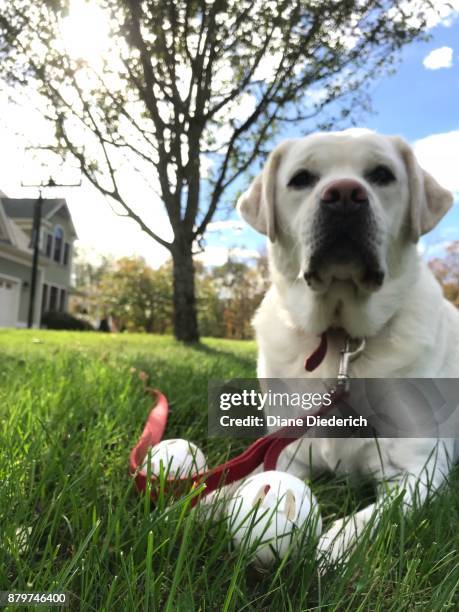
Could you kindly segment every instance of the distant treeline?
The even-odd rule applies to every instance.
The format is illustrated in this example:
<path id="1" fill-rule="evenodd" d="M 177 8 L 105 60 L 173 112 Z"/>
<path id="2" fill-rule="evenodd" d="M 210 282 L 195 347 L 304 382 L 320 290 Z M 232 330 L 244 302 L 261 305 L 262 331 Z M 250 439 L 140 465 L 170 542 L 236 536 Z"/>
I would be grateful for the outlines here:
<path id="1" fill-rule="evenodd" d="M 97 266 L 77 257 L 74 267 L 75 275 L 74 283 L 76 291 L 71 300 L 71 311 L 79 317 L 87 319 L 97 328 L 101 320 L 109 319 L 118 331 L 140 331 L 163 334 L 172 332 L 173 291 L 172 286 L 172 265 L 168 261 L 158 269 L 151 268 L 142 258 L 134 257 L 115 260 L 105 259 Z M 267 258 L 261 255 L 250 264 L 229 259 L 224 265 L 207 268 L 196 261 L 196 285 L 200 335 L 238 339 L 252 338 L 251 320 L 269 284 Z"/>

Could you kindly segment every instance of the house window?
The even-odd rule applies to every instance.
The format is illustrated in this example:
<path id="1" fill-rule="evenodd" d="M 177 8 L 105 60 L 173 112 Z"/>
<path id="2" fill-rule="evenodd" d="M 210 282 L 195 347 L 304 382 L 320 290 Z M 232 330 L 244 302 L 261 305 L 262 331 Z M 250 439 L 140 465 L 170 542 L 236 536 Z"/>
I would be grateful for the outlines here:
<path id="1" fill-rule="evenodd" d="M 54 286 L 51 286 L 50 289 L 49 305 L 48 310 L 52 312 L 52 311 L 56 311 L 58 306 L 58 288 Z"/>
<path id="2" fill-rule="evenodd" d="M 65 242 L 64 247 L 64 252 L 63 263 L 66 267 L 68 265 L 70 256 L 70 244 L 67 242 Z"/>
<path id="3" fill-rule="evenodd" d="M 65 289 L 61 289 L 60 292 L 60 293 L 59 311 L 63 312 L 65 311 L 66 303 L 66 291 Z"/>
<path id="4" fill-rule="evenodd" d="M 55 262 L 60 263 L 62 258 L 63 244 L 64 233 L 61 227 L 55 227 L 54 236 L 54 254 L 53 258 Z"/>
<path id="5" fill-rule="evenodd" d="M 48 233 L 46 235 L 46 247 L 45 252 L 46 256 L 50 258 L 52 254 L 52 248 L 53 238 L 52 234 Z"/>
<path id="6" fill-rule="evenodd" d="M 41 317 L 47 311 L 48 291 L 48 285 L 45 283 L 43 283 L 42 292 L 41 313 Z"/>

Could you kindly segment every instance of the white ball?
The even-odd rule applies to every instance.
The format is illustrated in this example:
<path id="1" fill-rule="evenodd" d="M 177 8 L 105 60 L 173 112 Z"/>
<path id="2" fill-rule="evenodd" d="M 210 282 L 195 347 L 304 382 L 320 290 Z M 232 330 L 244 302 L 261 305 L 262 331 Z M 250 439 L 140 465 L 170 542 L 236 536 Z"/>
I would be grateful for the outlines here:
<path id="1" fill-rule="evenodd" d="M 150 456 L 150 471 L 152 476 L 159 476 L 162 463 L 164 471 L 169 478 L 185 478 L 207 471 L 207 466 L 206 459 L 203 453 L 195 444 L 183 439 L 171 439 L 169 440 L 164 440 L 152 447 L 150 452 L 146 457 L 142 467 L 143 472 L 147 471 L 148 462 Z"/>
<path id="2" fill-rule="evenodd" d="M 228 520 L 234 543 L 238 546 L 254 547 L 257 562 L 262 565 L 268 565 L 277 559 L 285 556 L 296 533 L 309 521 L 312 535 L 319 536 L 321 532 L 321 519 L 317 502 L 309 487 L 300 479 L 290 474 L 278 471 L 266 471 L 250 477 L 240 485 L 228 505 Z"/>

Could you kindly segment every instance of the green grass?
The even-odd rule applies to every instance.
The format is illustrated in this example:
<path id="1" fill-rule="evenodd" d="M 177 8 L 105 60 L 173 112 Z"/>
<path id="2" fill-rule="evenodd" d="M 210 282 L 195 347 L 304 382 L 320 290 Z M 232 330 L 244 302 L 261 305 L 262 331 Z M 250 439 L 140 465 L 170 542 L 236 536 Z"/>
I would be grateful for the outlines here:
<path id="1" fill-rule="evenodd" d="M 88 334 L 36 331 L 1 331 L 0 344 L 0 590 L 65 590 L 71 593 L 71 609 L 103 611 L 133 610 L 202 611 L 398 610 L 426 610 L 457 609 L 459 576 L 459 475 L 454 472 L 449 486 L 422 508 L 404 518 L 396 504 L 386 513 L 374 538 L 364 538 L 347 565 L 320 577 L 311 544 L 306 543 L 269 571 L 260 573 L 249 562 L 249 552 L 234 550 L 224 522 L 206 519 L 198 513 L 189 511 L 190 497 L 174 502 L 163 498 L 155 509 L 150 505 L 149 496 L 137 496 L 127 472 L 128 455 L 139 434 L 151 405 L 137 377 L 130 372 L 132 367 L 145 370 L 170 399 L 172 409 L 166 437 L 186 437 L 202 447 L 212 465 L 225 459 L 244 445 L 207 437 L 207 382 L 208 378 L 252 377 L 255 373 L 255 347 L 253 343 L 207 340 L 200 348 L 185 348 L 165 337 Z M 328 479 L 313 484 L 325 524 L 364 503 L 370 494 L 368 486 L 353 487 L 346 482 Z M 17 536 L 18 528 L 31 530 L 27 540 Z"/>

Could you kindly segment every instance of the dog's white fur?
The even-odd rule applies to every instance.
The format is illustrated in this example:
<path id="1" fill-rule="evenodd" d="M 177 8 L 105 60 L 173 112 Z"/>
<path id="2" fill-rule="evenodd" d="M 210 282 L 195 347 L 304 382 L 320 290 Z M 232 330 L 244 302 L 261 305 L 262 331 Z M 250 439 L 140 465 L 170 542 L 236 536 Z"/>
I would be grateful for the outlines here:
<path id="1" fill-rule="evenodd" d="M 345 335 L 366 339 L 366 347 L 362 356 L 351 365 L 351 376 L 364 378 L 379 377 L 459 377 L 459 315 L 457 310 L 443 298 L 441 288 L 419 255 L 416 244 L 420 236 L 434 227 L 451 206 L 452 196 L 419 166 L 409 145 L 400 138 L 383 136 L 364 130 L 348 130 L 343 132 L 322 133 L 283 142 L 272 152 L 262 173 L 239 199 L 238 208 L 243 218 L 256 229 L 269 237 L 269 255 L 272 284 L 255 317 L 254 323 L 259 350 L 258 373 L 259 378 L 335 378 Z M 371 519 L 381 512 L 389 491 L 402 490 L 406 508 L 412 506 L 414 494 L 421 502 L 444 482 L 457 453 L 454 440 L 414 439 L 327 439 L 314 439 L 297 441 L 285 448 L 277 466 L 303 478 L 328 470 L 355 475 L 371 475 L 380 486 L 376 503 L 350 517 L 335 522 L 320 540 L 319 550 L 333 561 L 346 552 Z M 369 288 L 361 281 L 362 269 L 358 262 L 329 264 L 320 271 L 320 280 L 308 287 L 303 277 L 309 261 L 312 217 L 319 203 L 319 194 L 330 181 L 342 178 L 356 179 L 366 187 L 379 234 L 376 248 L 380 264 L 385 276 L 381 288 Z M 329 348 L 324 362 L 311 375 L 304 371 L 304 358 L 317 347 L 319 333 L 329 330 Z M 366 178 L 371 167 L 382 164 L 391 169 L 397 179 L 384 187 L 373 183 Z M 310 188 L 294 189 L 288 186 L 290 178 L 303 167 L 318 176 L 318 182 Z"/>

